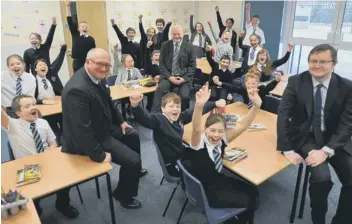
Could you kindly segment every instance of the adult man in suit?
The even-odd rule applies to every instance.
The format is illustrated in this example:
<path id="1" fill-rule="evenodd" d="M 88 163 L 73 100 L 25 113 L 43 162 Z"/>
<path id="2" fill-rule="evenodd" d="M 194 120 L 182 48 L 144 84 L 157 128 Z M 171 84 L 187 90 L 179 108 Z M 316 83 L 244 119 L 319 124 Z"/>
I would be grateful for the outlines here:
<path id="1" fill-rule="evenodd" d="M 163 43 L 161 47 L 159 64 L 160 68 L 160 81 L 157 89 L 154 96 L 153 106 L 152 111 L 157 112 L 161 110 L 161 98 L 170 91 L 178 91 L 178 94 L 181 98 L 183 111 L 189 107 L 190 95 L 189 93 L 191 88 L 193 77 L 196 67 L 196 59 L 193 49 L 192 45 L 187 42 L 183 41 L 183 31 L 182 26 L 176 25 L 172 27 L 171 33 L 172 35 L 172 40 L 167 41 Z"/>
<path id="2" fill-rule="evenodd" d="M 292 164 L 299 164 L 303 157 L 311 173 L 309 192 L 311 200 L 312 216 L 312 220 L 314 224 L 325 224 L 325 216 L 328 206 L 327 201 L 328 195 L 333 185 L 328 165 L 330 163 L 342 184 L 341 192 L 336 214 L 333 219 L 332 224 L 343 224 L 352 223 L 352 143 L 351 139 L 352 133 L 352 82 L 339 76 L 333 72 L 335 66 L 337 62 L 337 51 L 331 46 L 327 44 L 323 44 L 317 46 L 312 49 L 308 57 L 309 65 L 309 71 L 290 77 L 279 107 L 277 127 L 278 141 L 278 147 Z"/>
<path id="3" fill-rule="evenodd" d="M 129 126 L 124 120 L 119 111 L 114 108 L 107 83 L 105 78 L 109 72 L 111 67 L 109 53 L 103 49 L 96 48 L 89 51 L 86 58 L 85 66 L 78 70 L 67 83 L 62 94 L 63 124 L 64 142 L 62 151 L 73 154 L 88 155 L 93 161 L 100 162 L 111 162 L 121 165 L 118 186 L 113 192 L 114 198 L 119 201 L 122 206 L 129 209 L 140 208 L 141 202 L 133 198 L 138 195 L 139 176 L 146 174 L 146 171 L 141 172 L 140 142 L 138 133 Z"/>

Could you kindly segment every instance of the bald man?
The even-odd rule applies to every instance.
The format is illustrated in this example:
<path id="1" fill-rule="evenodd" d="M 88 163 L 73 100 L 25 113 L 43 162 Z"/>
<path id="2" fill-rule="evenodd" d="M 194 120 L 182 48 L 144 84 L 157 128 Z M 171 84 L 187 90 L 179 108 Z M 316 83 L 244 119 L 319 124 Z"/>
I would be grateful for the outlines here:
<path id="1" fill-rule="evenodd" d="M 64 88 L 62 95 L 63 128 L 64 140 L 62 151 L 67 153 L 85 155 L 89 156 L 92 161 L 99 162 L 111 162 L 121 165 L 118 186 L 113 192 L 113 196 L 124 208 L 133 209 L 141 207 L 141 202 L 133 198 L 138 194 L 139 179 L 141 175 L 140 141 L 138 133 L 125 122 L 121 114 L 113 105 L 110 95 L 110 91 L 105 78 L 109 73 L 111 66 L 109 53 L 103 49 L 95 48 L 88 52 L 84 67 L 80 69 L 73 75 Z"/>
<path id="2" fill-rule="evenodd" d="M 163 43 L 161 47 L 160 54 L 159 65 L 161 74 L 160 75 L 160 81 L 157 89 L 155 93 L 153 103 L 152 112 L 161 112 L 161 98 L 169 92 L 176 92 L 181 98 L 183 111 L 189 107 L 190 95 L 190 91 L 193 79 L 193 75 L 195 71 L 196 67 L 196 57 L 192 49 L 193 49 L 192 45 L 187 42 L 183 41 L 183 31 L 182 27 L 178 25 L 174 25 L 171 30 L 172 40 L 167 41 Z"/>

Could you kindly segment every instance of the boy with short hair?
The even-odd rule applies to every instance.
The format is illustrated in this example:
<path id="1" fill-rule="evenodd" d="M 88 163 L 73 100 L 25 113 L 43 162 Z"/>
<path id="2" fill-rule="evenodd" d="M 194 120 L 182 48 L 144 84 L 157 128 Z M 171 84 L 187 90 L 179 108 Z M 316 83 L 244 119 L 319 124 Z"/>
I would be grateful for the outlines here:
<path id="1" fill-rule="evenodd" d="M 12 103 L 13 112 L 14 110 L 19 118 L 20 119 L 15 119 L 8 116 L 4 110 L 1 111 L 1 124 L 7 131 L 10 144 L 16 159 L 21 157 L 28 156 L 43 152 L 47 150 L 57 148 L 56 137 L 52 131 L 47 121 L 38 117 L 38 110 L 36 106 L 36 101 L 34 97 L 29 95 L 20 95 L 15 97 Z M 69 218 L 73 218 L 77 217 L 79 213 L 76 208 L 70 205 L 69 191 L 71 187 L 57 191 L 56 209 Z M 34 201 L 39 217 L 43 211 L 42 210 L 39 204 L 39 199 Z"/>
<path id="2" fill-rule="evenodd" d="M 153 137 L 160 150 L 170 175 L 175 176 L 181 176 L 176 166 L 176 161 L 185 154 L 185 148 L 182 143 L 184 129 L 184 125 L 190 123 L 192 119 L 193 109 L 188 109 L 181 113 L 181 99 L 176 93 L 168 93 L 162 97 L 161 107 L 162 113 L 149 113 L 138 104 L 143 100 L 143 94 L 135 95 L 130 97 L 130 101 L 132 108 L 132 112 L 137 122 L 146 127 L 153 130 Z M 215 102 L 208 102 L 203 111 L 205 113 L 216 107 L 224 107 L 226 103 L 223 99 Z"/>
<path id="3" fill-rule="evenodd" d="M 157 38 L 157 42 L 154 47 L 155 50 L 160 50 L 161 48 L 162 43 L 169 40 L 169 32 L 172 22 L 168 21 L 168 22 L 165 26 L 165 20 L 161 18 L 157 18 L 155 24 L 157 28 L 157 35 L 156 33 Z"/>

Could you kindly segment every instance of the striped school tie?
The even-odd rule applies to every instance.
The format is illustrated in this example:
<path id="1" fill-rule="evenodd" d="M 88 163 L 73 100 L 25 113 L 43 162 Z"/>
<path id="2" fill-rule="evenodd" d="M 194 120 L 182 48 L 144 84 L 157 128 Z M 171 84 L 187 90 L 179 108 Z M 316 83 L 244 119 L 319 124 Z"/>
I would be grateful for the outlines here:
<path id="1" fill-rule="evenodd" d="M 47 90 L 48 89 L 48 85 L 46 79 L 42 79 L 42 81 L 44 85 L 44 89 Z"/>
<path id="2" fill-rule="evenodd" d="M 131 79 L 131 71 L 129 70 L 127 70 L 128 74 L 127 75 L 127 81 L 130 81 Z"/>
<path id="3" fill-rule="evenodd" d="M 249 99 L 248 105 L 248 109 L 251 109 L 253 106 L 253 102 L 250 100 Z"/>
<path id="4" fill-rule="evenodd" d="M 22 84 L 21 83 L 22 79 L 19 77 L 17 78 L 16 87 L 16 96 L 17 96 L 21 95 L 22 91 Z"/>
<path id="5" fill-rule="evenodd" d="M 40 153 L 44 151 L 44 147 L 40 136 L 38 130 L 36 129 L 36 125 L 35 123 L 31 123 L 30 126 L 31 132 L 32 130 L 34 140 L 36 147 L 37 152 Z"/>
<path id="6" fill-rule="evenodd" d="M 254 27 L 252 35 L 253 33 L 254 35 L 256 31 L 256 27 L 255 29 Z"/>
<path id="7" fill-rule="evenodd" d="M 220 173 L 223 167 L 221 155 L 218 150 L 218 147 L 215 147 L 213 150 L 214 162 L 215 166 L 215 170 Z"/>
<path id="8" fill-rule="evenodd" d="M 202 35 L 203 34 L 199 33 L 199 47 L 202 47 L 203 43 L 202 45 Z"/>
<path id="9" fill-rule="evenodd" d="M 250 54 L 250 59 L 253 60 L 254 60 L 255 54 L 255 48 L 252 48 L 252 50 Z"/>
<path id="10" fill-rule="evenodd" d="M 172 73 L 173 75 L 177 75 L 179 74 L 177 61 L 178 61 L 179 50 L 179 46 L 177 42 L 175 45 L 175 49 L 173 54 L 172 69 Z"/>

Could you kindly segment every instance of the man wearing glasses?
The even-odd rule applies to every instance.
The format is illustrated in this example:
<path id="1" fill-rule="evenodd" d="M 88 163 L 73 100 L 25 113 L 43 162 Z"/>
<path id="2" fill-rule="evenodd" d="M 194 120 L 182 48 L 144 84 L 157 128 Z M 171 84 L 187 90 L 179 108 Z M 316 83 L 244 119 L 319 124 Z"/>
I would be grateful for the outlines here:
<path id="1" fill-rule="evenodd" d="M 138 133 L 125 122 L 121 114 L 113 105 L 109 88 L 105 79 L 109 73 L 111 67 L 109 54 L 105 49 L 95 48 L 88 52 L 85 65 L 73 75 L 64 88 L 62 95 L 63 129 L 64 142 L 62 151 L 67 153 L 85 155 L 89 156 L 92 161 L 99 162 L 111 162 L 121 165 L 118 186 L 113 192 L 114 198 L 119 201 L 124 208 L 135 209 L 141 207 L 141 202 L 134 198 L 138 195 L 139 178 L 148 172 L 141 169 L 140 146 L 140 141 Z"/>
<path id="2" fill-rule="evenodd" d="M 278 113 L 277 131 L 278 139 L 278 149 L 283 152 L 288 161 L 295 165 L 299 164 L 303 159 L 311 173 L 309 191 L 311 202 L 311 215 L 313 224 L 326 224 L 326 214 L 328 207 L 328 195 L 333 185 L 329 169 L 329 164 L 333 167 L 342 185 L 341 191 L 336 213 L 331 224 L 343 224 L 352 223 L 352 142 L 351 138 L 352 134 L 352 82 L 334 73 L 333 71 L 337 62 L 337 51 L 331 46 L 327 44 L 323 44 L 317 46 L 312 49 L 308 57 L 309 67 L 309 71 L 296 75 L 290 77 L 281 101 Z"/>

